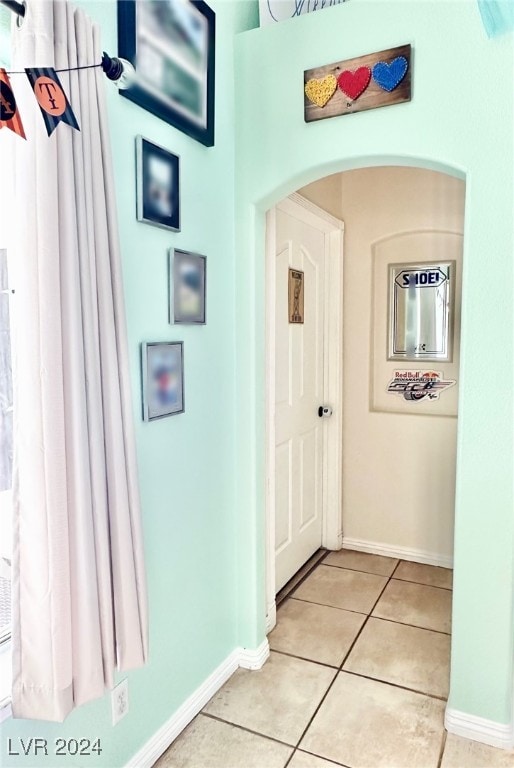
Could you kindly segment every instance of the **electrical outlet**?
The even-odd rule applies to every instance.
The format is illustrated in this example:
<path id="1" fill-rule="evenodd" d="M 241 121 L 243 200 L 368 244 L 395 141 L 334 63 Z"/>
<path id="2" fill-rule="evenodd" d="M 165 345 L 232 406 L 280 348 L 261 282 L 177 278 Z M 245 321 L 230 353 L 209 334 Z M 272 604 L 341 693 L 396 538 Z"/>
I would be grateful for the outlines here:
<path id="1" fill-rule="evenodd" d="M 111 692 L 112 720 L 113 726 L 117 724 L 127 713 L 129 709 L 128 679 L 124 679 L 113 688 Z"/>

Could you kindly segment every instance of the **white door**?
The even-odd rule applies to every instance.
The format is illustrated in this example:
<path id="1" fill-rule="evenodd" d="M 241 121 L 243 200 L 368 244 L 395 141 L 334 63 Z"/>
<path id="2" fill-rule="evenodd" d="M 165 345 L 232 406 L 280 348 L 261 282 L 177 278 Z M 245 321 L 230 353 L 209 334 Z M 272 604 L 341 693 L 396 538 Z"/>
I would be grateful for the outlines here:
<path id="1" fill-rule="evenodd" d="M 311 224 L 278 206 L 276 210 L 275 275 L 275 561 L 276 592 L 284 585 L 321 545 L 323 528 L 323 481 L 324 419 L 319 417 L 318 410 L 324 403 L 325 268 L 326 234 Z M 304 298 L 304 323 L 289 323 L 288 288 L 290 268 L 303 272 Z"/>

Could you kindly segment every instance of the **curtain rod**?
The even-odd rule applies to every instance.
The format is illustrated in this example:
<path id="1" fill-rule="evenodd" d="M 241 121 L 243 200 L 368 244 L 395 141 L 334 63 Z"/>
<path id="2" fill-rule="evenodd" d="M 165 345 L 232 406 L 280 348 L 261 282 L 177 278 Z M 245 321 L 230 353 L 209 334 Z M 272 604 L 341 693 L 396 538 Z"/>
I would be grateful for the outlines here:
<path id="1" fill-rule="evenodd" d="M 18 0 L 0 0 L 0 3 L 19 16 L 24 17 L 25 15 L 26 7 L 24 2 L 18 2 Z"/>
<path id="2" fill-rule="evenodd" d="M 123 89 L 127 88 L 131 85 L 135 78 L 135 71 L 133 65 L 127 60 L 116 57 L 111 57 L 105 52 L 103 52 L 101 64 L 102 68 L 108 79 L 116 83 L 119 89 Z M 26 4 L 24 0 L 20 2 L 17 0 L 0 0 L 0 5 L 4 6 L 14 13 L 19 17 L 24 18 L 26 11 Z"/>

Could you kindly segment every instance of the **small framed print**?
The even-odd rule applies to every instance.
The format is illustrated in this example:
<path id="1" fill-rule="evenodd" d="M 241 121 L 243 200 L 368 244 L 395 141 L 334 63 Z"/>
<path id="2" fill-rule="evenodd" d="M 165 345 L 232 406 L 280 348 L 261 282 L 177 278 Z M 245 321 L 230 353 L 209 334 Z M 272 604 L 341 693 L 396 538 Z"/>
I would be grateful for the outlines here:
<path id="1" fill-rule="evenodd" d="M 172 248 L 169 253 L 169 273 L 170 279 L 169 294 L 170 298 L 169 317 L 170 323 L 183 324 L 206 324 L 206 257 L 198 254 Z"/>
<path id="2" fill-rule="evenodd" d="M 136 137 L 136 156 L 137 174 L 136 178 L 137 194 L 137 220 L 175 231 L 180 231 L 180 158 L 160 146 L 149 141 L 141 136 Z"/>
<path id="3" fill-rule="evenodd" d="M 304 324 L 304 272 L 289 267 L 288 294 L 289 323 L 300 324 Z"/>
<path id="4" fill-rule="evenodd" d="M 184 369 L 183 342 L 155 342 L 151 343 L 143 343 L 141 348 L 142 360 L 143 421 L 150 421 L 184 412 Z"/>

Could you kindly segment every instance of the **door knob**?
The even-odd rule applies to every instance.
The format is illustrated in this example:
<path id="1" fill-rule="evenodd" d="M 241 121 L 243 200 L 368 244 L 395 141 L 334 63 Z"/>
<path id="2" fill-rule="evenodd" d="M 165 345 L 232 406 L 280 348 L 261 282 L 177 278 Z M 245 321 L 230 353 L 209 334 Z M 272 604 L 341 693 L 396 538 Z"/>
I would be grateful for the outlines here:
<path id="1" fill-rule="evenodd" d="M 325 405 L 321 405 L 323 406 L 319 406 L 318 412 L 318 416 L 321 418 L 327 418 L 331 416 L 333 412 L 333 411 L 332 407 Z"/>

